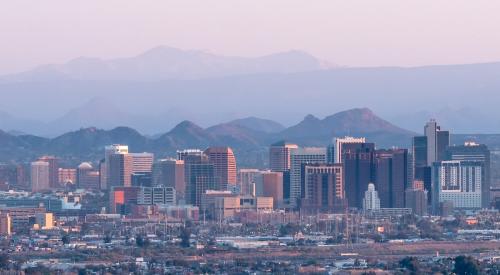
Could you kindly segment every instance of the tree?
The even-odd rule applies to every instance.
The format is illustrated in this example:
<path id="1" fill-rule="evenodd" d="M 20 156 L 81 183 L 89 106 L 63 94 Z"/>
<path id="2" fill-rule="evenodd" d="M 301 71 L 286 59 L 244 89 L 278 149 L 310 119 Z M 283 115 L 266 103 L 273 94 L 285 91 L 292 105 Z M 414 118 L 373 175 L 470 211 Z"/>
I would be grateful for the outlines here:
<path id="1" fill-rule="evenodd" d="M 181 230 L 180 234 L 181 244 L 180 242 L 181 247 L 190 247 L 190 241 L 191 231 L 186 227 L 182 227 Z"/>
<path id="2" fill-rule="evenodd" d="M 63 243 L 64 244 L 68 244 L 70 243 L 70 239 L 69 235 L 66 234 L 62 236 L 61 240 Z"/>
<path id="3" fill-rule="evenodd" d="M 474 257 L 468 256 L 457 256 L 455 259 L 454 272 L 459 275 L 475 275 L 480 274 L 480 267 L 478 261 L 473 258 Z"/>
<path id="4" fill-rule="evenodd" d="M 420 264 L 417 257 L 404 257 L 400 262 L 400 267 L 408 269 L 411 273 L 412 274 L 418 274 L 418 273 L 420 269 Z"/>
<path id="5" fill-rule="evenodd" d="M 136 235 L 136 244 L 138 247 L 145 248 L 148 246 L 149 246 L 149 239 L 145 238 L 144 237 L 140 235 Z"/>
<path id="6" fill-rule="evenodd" d="M 5 269 L 8 268 L 9 262 L 9 258 L 8 254 L 4 253 L 0 254 L 0 267 L 1 269 Z"/>
<path id="7" fill-rule="evenodd" d="M 107 244 L 112 242 L 112 237 L 110 235 L 106 235 L 103 240 L 105 244 L 106 243 Z"/>

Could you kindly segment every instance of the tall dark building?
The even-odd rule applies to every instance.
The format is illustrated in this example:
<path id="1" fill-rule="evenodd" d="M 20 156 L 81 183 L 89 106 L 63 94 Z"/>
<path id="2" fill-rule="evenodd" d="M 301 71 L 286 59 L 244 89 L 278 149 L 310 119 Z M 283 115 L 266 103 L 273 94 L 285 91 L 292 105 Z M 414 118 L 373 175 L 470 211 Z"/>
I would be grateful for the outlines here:
<path id="1" fill-rule="evenodd" d="M 408 179 L 407 173 L 408 169 L 408 153 L 406 149 L 394 149 L 390 150 L 375 150 L 373 171 L 374 175 L 374 179 L 373 181 L 379 194 L 380 202 L 380 206 L 383 208 L 402 208 L 405 206 L 404 197 Z"/>
<path id="2" fill-rule="evenodd" d="M 139 172 L 135 173 L 132 173 L 131 176 L 131 184 L 132 186 L 145 187 L 152 187 L 152 172 Z"/>
<path id="3" fill-rule="evenodd" d="M 432 197 L 431 193 L 432 187 L 432 168 L 428 166 L 424 166 L 420 167 L 416 167 L 414 173 L 415 175 L 413 180 L 422 181 L 424 185 L 424 189 L 428 191 L 428 195 L 427 196 L 428 200 L 428 204 L 430 205 L 432 201 Z"/>
<path id="4" fill-rule="evenodd" d="M 361 208 L 364 195 L 364 193 L 368 188 L 368 184 L 374 181 L 373 169 L 374 147 L 374 143 L 347 143 L 342 145 L 342 162 L 344 166 L 344 181 L 346 198 L 348 203 L 348 207 L 354 207 Z"/>
<path id="5" fill-rule="evenodd" d="M 328 164 L 332 164 L 335 163 L 335 144 L 330 144 L 327 148 L 327 162 Z"/>
<path id="6" fill-rule="evenodd" d="M 185 154 L 183 157 L 185 170 L 186 194 L 186 199 L 187 203 L 197 206 L 201 206 L 201 199 L 203 194 L 208 190 L 214 190 L 216 186 L 215 181 L 215 172 L 214 166 L 209 160 L 208 156 L 202 153 L 200 154 L 196 152 L 192 154 Z"/>
<path id="7" fill-rule="evenodd" d="M 427 137 L 425 136 L 415 136 L 417 137 L 413 137 L 412 148 L 413 153 L 412 154 L 414 167 L 422 167 L 427 166 Z"/>
<path id="8" fill-rule="evenodd" d="M 491 168 L 490 163 L 490 152 L 487 146 L 482 144 L 478 144 L 473 142 L 467 142 L 463 145 L 455 146 L 449 146 L 446 151 L 446 160 L 473 161 L 478 161 L 484 163 L 484 179 L 481 188 L 482 207 L 489 207 L 490 201 L 490 195 L 491 177 L 490 172 Z"/>
<path id="9" fill-rule="evenodd" d="M 436 150 L 437 156 L 437 161 L 442 161 L 446 159 L 446 150 L 450 144 L 450 135 L 449 131 L 445 131 L 441 130 L 438 127 L 437 136 L 437 141 L 436 139 L 437 147 L 437 152 Z"/>
<path id="10" fill-rule="evenodd" d="M 289 170 L 283 172 L 283 199 L 284 201 L 288 201 L 290 198 L 290 172 Z"/>

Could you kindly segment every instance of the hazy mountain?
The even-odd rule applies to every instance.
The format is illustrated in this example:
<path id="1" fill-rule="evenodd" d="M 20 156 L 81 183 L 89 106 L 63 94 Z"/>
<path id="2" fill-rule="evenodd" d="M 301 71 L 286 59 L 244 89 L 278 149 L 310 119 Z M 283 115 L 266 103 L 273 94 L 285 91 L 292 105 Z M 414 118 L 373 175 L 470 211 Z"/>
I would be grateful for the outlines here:
<path id="1" fill-rule="evenodd" d="M 36 131 L 40 128 L 42 123 L 34 120 L 26 119 L 15 117 L 10 114 L 6 112 L 0 111 L 0 129 L 3 129 L 14 135 L 19 135 L 25 132 L 31 132 Z"/>
<path id="2" fill-rule="evenodd" d="M 279 133 L 279 137 L 304 144 L 315 145 L 325 145 L 332 141 L 332 137 L 354 136 L 358 137 L 363 136 L 376 143 L 380 146 L 408 146 L 412 137 L 415 133 L 398 127 L 383 119 L 374 114 L 369 108 L 358 108 L 345 111 L 320 119 L 312 115 L 308 115 L 299 123 Z"/>
<path id="3" fill-rule="evenodd" d="M 157 146 L 164 148 L 164 150 L 172 150 L 172 148 L 182 149 L 195 148 L 203 148 L 209 146 L 216 138 L 196 124 L 190 121 L 183 121 L 172 129 L 172 130 L 156 139 L 155 144 Z"/>
<path id="4" fill-rule="evenodd" d="M 71 130 L 73 130 L 78 127 L 84 128 L 89 127 L 95 127 L 105 129 L 110 129 L 118 126 L 127 125 L 133 125 L 134 120 L 138 120 L 137 118 L 117 107 L 117 105 L 110 100 L 100 97 L 96 97 L 88 101 L 82 105 L 69 111 L 64 115 L 48 123 L 47 128 L 47 134 L 59 133 Z"/>
<path id="5" fill-rule="evenodd" d="M 17 82 L 0 82 L 1 101 L 0 109 L 15 115 L 38 120 L 51 121 L 73 108 L 78 108 L 83 103 L 95 97 L 102 97 L 114 103 L 123 111 L 141 115 L 140 122 L 123 124 L 153 134 L 167 130 L 183 119 L 189 119 L 205 127 L 220 122 L 222 117 L 227 121 L 249 116 L 266 117 L 287 125 L 291 125 L 311 112 L 320 117 L 324 117 L 336 111 L 358 106 L 368 106 L 384 117 L 389 118 L 398 126 L 421 132 L 422 126 L 429 116 L 447 108 L 456 112 L 442 127 L 454 130 L 446 125 L 460 126 L 460 133 L 477 132 L 496 133 L 500 124 L 500 112 L 498 108 L 498 92 L 500 88 L 500 63 L 420 67 L 416 68 L 339 68 L 329 70 L 288 73 L 265 73 L 190 80 L 182 79 L 172 79 L 153 82 L 140 82 L 133 79 L 116 81 L 64 80 L 25 81 Z M 420 112 L 421 116 L 414 119 L 407 118 Z M 25 129 L 13 129 L 25 132 L 33 132 Z M 177 116 L 181 111 L 186 113 Z M 407 127 L 406 123 L 414 125 Z M 81 125 L 76 124 L 72 129 Z"/>
<path id="6" fill-rule="evenodd" d="M 127 144 L 137 152 L 145 151 L 149 149 L 149 140 L 134 129 L 126 127 L 118 127 L 111 130 L 103 130 L 92 127 L 88 128 L 83 128 L 79 130 L 66 133 L 50 140 L 46 146 L 49 153 L 55 154 L 61 156 L 70 156 L 75 155 L 84 156 L 88 155 L 90 157 L 103 151 L 105 146 L 114 143 L 123 144 Z"/>
<path id="7" fill-rule="evenodd" d="M 49 79 L 97 80 L 156 81 L 170 79 L 193 79 L 234 75 L 265 73 L 286 73 L 319 70 L 329 67 L 325 63 L 304 52 L 298 51 L 290 51 L 253 58 L 233 57 L 217 55 L 198 50 L 183 50 L 164 46 L 160 46 L 133 57 L 107 60 L 103 59 L 82 57 L 72 60 L 65 64 L 55 65 L 45 65 L 28 72 L 9 76 L 2 80 L 7 81 L 25 81 Z"/>
<path id="8" fill-rule="evenodd" d="M 362 108 L 344 111 L 321 119 L 309 115 L 301 122 L 278 133 L 268 133 L 247 128 L 232 122 L 219 124 L 205 129 L 190 121 L 183 121 L 167 132 L 156 138 L 146 137 L 130 127 L 119 127 L 109 130 L 104 130 L 93 127 L 84 128 L 66 133 L 54 138 L 44 138 L 28 135 L 15 136 L 4 132 L 0 132 L 0 161 L 15 159 L 24 160 L 31 160 L 41 154 L 55 154 L 71 161 L 88 160 L 96 161 L 103 157 L 104 146 L 115 143 L 128 144 L 132 152 L 150 151 L 155 153 L 157 157 L 173 156 L 176 150 L 191 148 L 205 148 L 209 146 L 232 146 L 239 159 L 239 164 L 251 166 L 263 166 L 267 160 L 267 147 L 276 140 L 284 139 L 306 146 L 324 146 L 330 143 L 333 137 L 348 135 L 367 137 L 369 141 L 376 142 L 379 147 L 385 147 L 409 145 L 412 132 L 399 128 L 380 118 L 368 109 Z"/>
<path id="9" fill-rule="evenodd" d="M 238 119 L 231 121 L 227 123 L 226 124 L 244 127 L 253 130 L 268 133 L 274 133 L 279 132 L 285 129 L 285 127 L 281 124 L 277 122 L 271 120 L 258 118 L 256 117 L 248 117 L 246 118 Z"/>
<path id="10" fill-rule="evenodd" d="M 224 123 L 207 128 L 206 131 L 211 134 L 217 138 L 217 145 L 222 145 L 235 146 L 247 148 L 258 147 L 266 143 L 269 136 L 267 133 L 247 128 L 242 126 L 229 123 Z"/>

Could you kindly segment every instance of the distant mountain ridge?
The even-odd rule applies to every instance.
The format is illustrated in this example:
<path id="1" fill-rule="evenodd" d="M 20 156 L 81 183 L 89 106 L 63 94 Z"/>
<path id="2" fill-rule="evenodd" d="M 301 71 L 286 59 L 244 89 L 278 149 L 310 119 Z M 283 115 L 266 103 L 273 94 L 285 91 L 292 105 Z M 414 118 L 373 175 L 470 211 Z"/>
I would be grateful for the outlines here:
<path id="1" fill-rule="evenodd" d="M 284 139 L 297 143 L 303 146 L 325 146 L 331 142 L 333 137 L 348 135 L 367 137 L 369 141 L 376 142 L 377 146 L 386 147 L 396 146 L 400 147 L 409 146 L 411 138 L 415 133 L 399 128 L 380 118 L 367 108 L 359 108 L 345 111 L 320 119 L 310 115 L 296 125 L 282 129 L 279 124 L 269 120 L 260 119 L 255 117 L 218 124 L 205 129 L 190 121 L 183 121 L 167 132 L 154 138 L 150 138 L 129 127 L 119 127 L 109 130 L 104 130 L 93 127 L 84 128 L 66 133 L 54 138 L 43 138 L 30 135 L 21 135 L 17 136 L 4 132 L 0 132 L 0 161 L 9 161 L 13 158 L 19 160 L 30 160 L 41 154 L 54 154 L 68 159 L 89 160 L 97 160 L 102 158 L 104 146 L 114 143 L 128 144 L 131 151 L 138 152 L 147 151 L 154 152 L 157 157 L 173 156 L 176 150 L 190 148 L 205 148 L 209 146 L 228 146 L 233 147 L 242 165 L 261 167 L 267 160 L 267 147 L 274 142 Z"/>
<path id="2" fill-rule="evenodd" d="M 149 135 L 167 131 L 186 118 L 206 127 L 228 120 L 251 116 L 271 118 L 289 126 L 302 118 L 310 110 L 323 117 L 330 114 L 331 110 L 340 110 L 355 106 L 368 106 L 395 124 L 414 131 L 421 131 L 421 122 L 433 117 L 440 121 L 443 127 L 462 133 L 496 133 L 500 127 L 500 113 L 497 100 L 500 87 L 500 62 L 473 64 L 414 67 L 405 68 L 395 67 L 354 68 L 326 65 L 320 60 L 300 51 L 292 51 L 254 58 L 220 56 L 201 51 L 180 50 L 167 47 L 159 47 L 133 57 L 107 60 L 87 58 L 79 58 L 65 64 L 44 66 L 20 74 L 0 76 L 0 109 L 13 115 L 0 114 L 0 129 L 12 130 L 53 137 L 82 126 L 109 129 L 122 125 L 127 125 Z M 107 110 L 84 103 L 99 97 L 112 103 Z M 104 114 L 97 119 L 92 119 L 92 113 Z M 77 112 L 81 107 L 89 113 Z"/>
<path id="3" fill-rule="evenodd" d="M 108 81 L 112 80 L 157 81 L 171 79 L 193 79 L 264 73 L 287 73 L 319 70 L 334 67 L 304 52 L 295 50 L 283 52 L 252 58 L 237 57 L 217 55 L 197 50 L 183 50 L 166 46 L 158 46 L 134 57 L 111 59 L 107 59 L 80 57 L 63 64 L 51 65 L 44 65 L 23 73 L 1 77 L 0 80 L 20 81 L 49 79 L 50 80 L 63 79 Z"/>

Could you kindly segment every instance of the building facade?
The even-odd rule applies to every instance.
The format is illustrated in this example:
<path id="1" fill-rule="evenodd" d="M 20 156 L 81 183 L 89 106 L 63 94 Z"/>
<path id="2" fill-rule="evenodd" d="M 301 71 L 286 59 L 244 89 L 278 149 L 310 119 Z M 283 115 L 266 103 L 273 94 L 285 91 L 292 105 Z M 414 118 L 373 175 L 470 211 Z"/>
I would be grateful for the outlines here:
<path id="1" fill-rule="evenodd" d="M 478 161 L 461 161 L 456 160 L 452 161 L 443 161 L 434 163 L 433 170 L 433 211 L 438 213 L 439 203 L 448 201 L 453 203 L 453 208 L 464 209 L 478 209 L 482 207 L 482 186 L 485 176 L 484 162 Z"/>
<path id="2" fill-rule="evenodd" d="M 290 185 L 290 205 L 293 207 L 297 207 L 300 201 L 304 195 L 304 186 L 303 169 L 306 164 L 325 164 L 327 160 L 327 155 L 326 148 L 314 147 L 305 147 L 291 150 L 291 154 Z"/>

